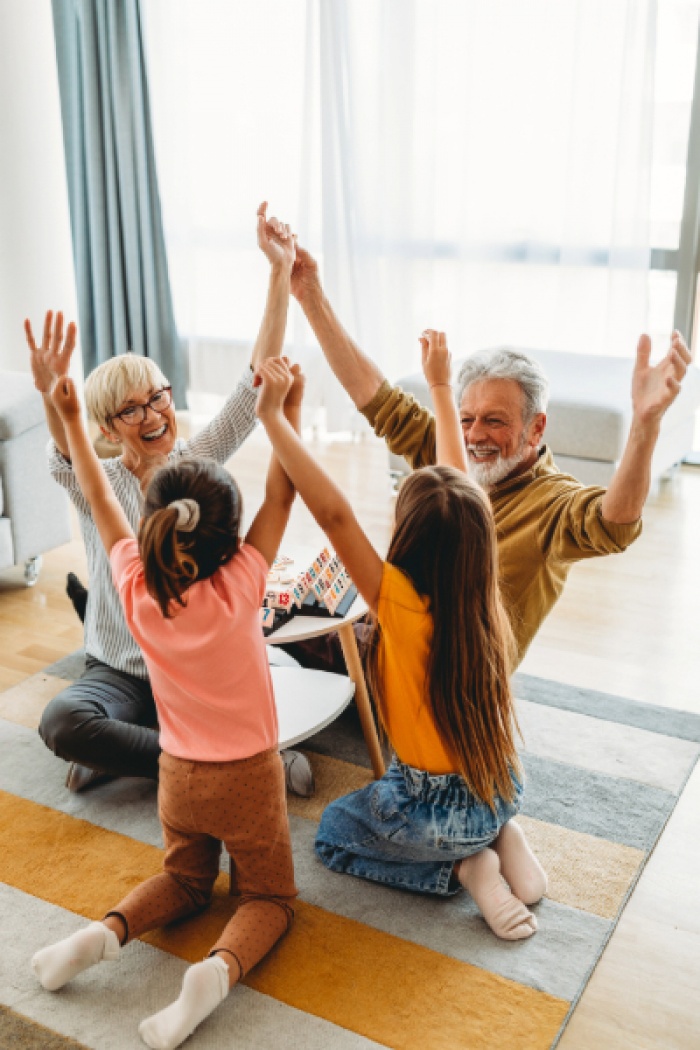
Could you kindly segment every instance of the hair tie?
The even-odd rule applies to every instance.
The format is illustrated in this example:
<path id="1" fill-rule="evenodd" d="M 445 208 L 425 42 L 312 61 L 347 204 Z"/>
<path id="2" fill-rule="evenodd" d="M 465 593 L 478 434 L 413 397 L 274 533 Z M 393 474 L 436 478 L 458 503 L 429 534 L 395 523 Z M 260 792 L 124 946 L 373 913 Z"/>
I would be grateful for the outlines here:
<path id="1" fill-rule="evenodd" d="M 200 506 L 196 500 L 188 498 L 176 500 L 168 504 L 168 509 L 175 509 L 177 512 L 177 519 L 175 526 L 177 531 L 192 532 L 196 527 L 200 518 Z"/>

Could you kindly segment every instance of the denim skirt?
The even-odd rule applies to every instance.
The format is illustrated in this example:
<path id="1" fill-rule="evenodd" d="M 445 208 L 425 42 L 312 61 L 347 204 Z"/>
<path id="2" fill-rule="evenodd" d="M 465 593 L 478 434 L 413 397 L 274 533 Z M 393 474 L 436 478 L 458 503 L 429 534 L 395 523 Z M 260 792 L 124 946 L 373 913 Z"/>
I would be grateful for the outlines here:
<path id="1" fill-rule="evenodd" d="M 336 800 L 324 810 L 315 844 L 317 855 L 329 869 L 420 893 L 449 895 L 462 889 L 453 873 L 455 862 L 482 850 L 495 840 L 500 830 L 519 810 L 523 786 L 513 774 L 515 800 L 509 802 L 497 796 L 494 809 L 475 798 L 459 774 L 434 775 L 394 760 L 383 777 L 365 788 Z"/>

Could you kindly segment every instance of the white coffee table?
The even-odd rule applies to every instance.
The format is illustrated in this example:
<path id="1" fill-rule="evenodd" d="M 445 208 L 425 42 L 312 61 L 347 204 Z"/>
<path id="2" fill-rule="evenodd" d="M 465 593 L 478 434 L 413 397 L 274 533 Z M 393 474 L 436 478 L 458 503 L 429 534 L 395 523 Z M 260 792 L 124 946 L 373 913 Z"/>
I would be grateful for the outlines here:
<path id="1" fill-rule="evenodd" d="M 297 615 L 265 639 L 269 645 L 291 644 L 336 631 L 338 632 L 349 677 L 296 667 L 271 667 L 279 720 L 280 748 L 289 747 L 309 737 L 332 722 L 348 705 L 354 694 L 363 732 L 375 778 L 382 777 L 385 768 L 352 624 L 367 613 L 368 607 L 359 595 L 343 618 Z"/>
<path id="2" fill-rule="evenodd" d="M 293 747 L 327 726 L 344 711 L 351 701 L 355 691 L 354 683 L 347 676 L 298 667 L 274 666 L 270 666 L 278 717 L 280 749 Z"/>

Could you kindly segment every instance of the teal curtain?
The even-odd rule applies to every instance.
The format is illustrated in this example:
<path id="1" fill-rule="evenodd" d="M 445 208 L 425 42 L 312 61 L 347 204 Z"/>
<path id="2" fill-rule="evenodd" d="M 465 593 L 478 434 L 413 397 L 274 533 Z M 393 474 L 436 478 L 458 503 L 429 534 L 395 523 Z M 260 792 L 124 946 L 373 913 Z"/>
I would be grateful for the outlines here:
<path id="1" fill-rule="evenodd" d="M 165 249 L 153 143 L 139 0 L 52 0 L 82 344 L 86 373 L 113 355 L 129 350 L 154 359 L 172 383 L 176 406 L 185 408 L 186 356 L 176 328 Z"/>

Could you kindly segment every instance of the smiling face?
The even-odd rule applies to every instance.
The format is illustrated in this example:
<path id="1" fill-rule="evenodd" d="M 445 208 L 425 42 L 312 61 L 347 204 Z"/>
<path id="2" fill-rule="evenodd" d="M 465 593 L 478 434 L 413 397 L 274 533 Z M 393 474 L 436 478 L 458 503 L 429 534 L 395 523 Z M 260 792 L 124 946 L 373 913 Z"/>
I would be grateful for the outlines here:
<path id="1" fill-rule="evenodd" d="M 546 416 L 542 413 L 537 413 L 527 425 L 523 419 L 524 401 L 522 389 L 517 381 L 510 379 L 483 379 L 470 384 L 464 391 L 460 405 L 460 418 L 465 442 L 470 477 L 487 490 L 506 477 L 522 473 L 530 468 L 537 459 L 537 451 L 544 431 Z"/>
<path id="2" fill-rule="evenodd" d="M 174 405 L 171 400 L 169 405 L 161 406 L 157 395 L 164 387 L 159 385 L 132 392 L 120 405 L 106 427 L 101 427 L 102 432 L 109 441 L 122 444 L 124 465 L 134 473 L 141 477 L 143 467 L 155 458 L 165 457 L 172 451 L 177 435 L 176 417 Z M 116 413 L 129 415 L 129 410 L 139 406 L 146 406 L 145 417 L 141 422 L 127 422 Z"/>

